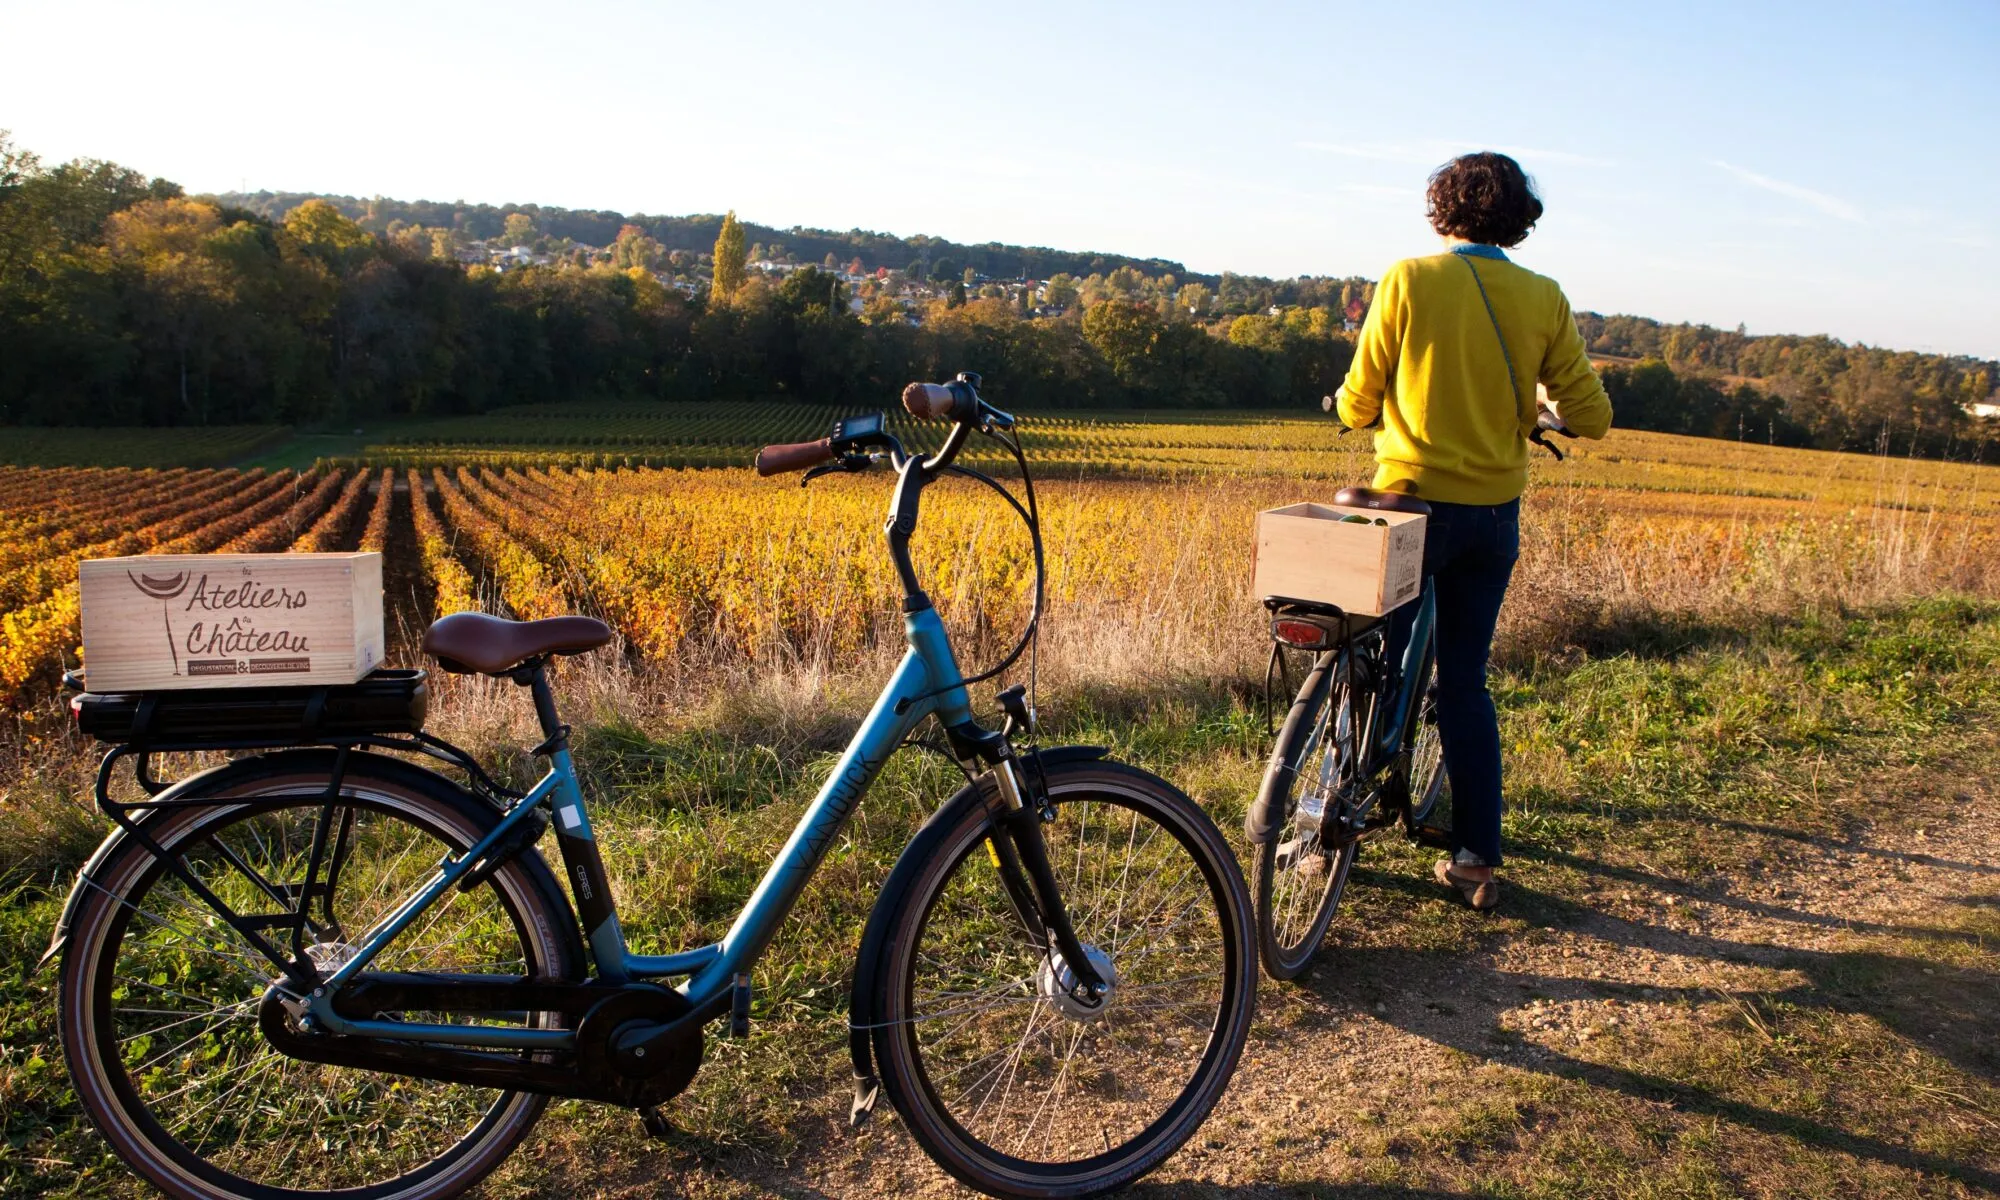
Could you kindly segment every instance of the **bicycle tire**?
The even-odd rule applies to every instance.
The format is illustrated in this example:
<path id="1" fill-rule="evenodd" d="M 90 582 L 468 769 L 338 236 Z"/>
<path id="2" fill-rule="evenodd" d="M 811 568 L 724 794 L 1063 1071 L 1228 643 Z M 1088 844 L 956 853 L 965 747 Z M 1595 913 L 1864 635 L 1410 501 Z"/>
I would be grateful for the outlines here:
<path id="1" fill-rule="evenodd" d="M 1427 843 L 1449 841 L 1434 823 L 1433 818 L 1448 786 L 1448 774 L 1443 759 L 1442 744 L 1437 727 L 1435 662 L 1433 656 L 1426 656 L 1421 683 L 1421 699 L 1405 741 L 1410 753 L 1406 786 L 1409 799 L 1405 812 L 1406 831 L 1415 839 Z"/>
<path id="2" fill-rule="evenodd" d="M 1040 1197 L 1092 1196 L 1128 1185 L 1158 1166 L 1197 1130 L 1229 1084 L 1250 1028 L 1257 973 L 1247 888 L 1234 856 L 1203 810 L 1171 785 L 1141 770 L 1102 760 L 1050 765 L 1046 781 L 1058 818 L 1044 828 L 1079 938 L 1121 972 L 1101 1018 L 1073 1019 L 1050 997 L 1041 972 L 1057 969 L 1050 957 L 1036 961 L 983 848 L 994 826 L 990 799 L 970 788 L 918 832 L 883 891 L 887 922 L 873 990 L 872 1041 L 884 1088 L 907 1128 L 934 1161 L 962 1183 L 993 1196 Z M 951 1082 L 1003 1053 L 1023 1008 L 1027 1011 L 993 1120 L 981 1120 L 1000 1083 L 987 1083 L 978 1108 L 968 1111 L 982 1075 L 950 1098 Z M 1018 1079 L 1051 1075 L 1050 1090 L 1007 1150 L 993 1144 Z M 925 982 L 971 980 L 959 962 L 993 962 L 1001 983 L 987 991 L 920 991 Z M 1108 913 L 1111 862 L 1083 852 L 1102 843 L 1126 855 L 1115 884 L 1121 904 Z M 1144 887 L 1145 916 L 1127 924 L 1128 881 Z M 1184 1084 L 1168 1051 L 1188 1049 L 1199 1034 L 1199 1053 L 1176 1060 L 1189 1065 Z M 1045 1129 L 1037 1159 L 1019 1153 L 1040 1129 Z M 1162 925 L 1161 913 L 1182 894 L 1189 903 Z M 1159 1103 L 1131 1097 L 1157 1081 Z M 1069 1042 L 1060 1066 L 1051 1066 L 1063 1037 Z M 1086 1039 L 1095 1058 L 1076 1066 Z M 1001 1047 L 981 1058 L 958 1061 L 991 1045 Z M 1075 1123 L 1079 1111 L 1092 1119 L 1092 1129 Z M 946 1008 L 925 1013 L 927 996 Z M 1213 976 L 1190 972 L 1213 965 Z"/>
<path id="3" fill-rule="evenodd" d="M 1301 785 L 1314 786 L 1324 767 L 1314 757 L 1329 751 L 1328 740 L 1346 722 L 1347 753 L 1351 761 L 1366 723 L 1356 709 L 1351 679 L 1353 650 L 1345 648 L 1320 654 L 1304 680 L 1273 748 L 1259 803 L 1278 814 L 1274 829 L 1255 845 L 1255 907 L 1259 949 L 1265 972 L 1278 981 L 1294 980 L 1310 966 L 1323 941 L 1362 845 L 1358 839 L 1344 839 L 1329 848 L 1318 836 L 1302 829 L 1298 820 Z M 1324 815 L 1330 819 L 1337 813 L 1336 800 L 1323 796 Z M 1308 897 L 1314 906 L 1303 925 L 1295 919 Z M 1313 873 L 1322 876 L 1317 887 L 1309 885 Z"/>
<path id="4" fill-rule="evenodd" d="M 156 1029 L 122 1039 L 117 1026 L 134 1012 L 118 1006 L 120 957 L 135 926 L 139 955 L 156 928 L 173 928 L 149 904 L 185 920 L 175 893 L 154 888 L 183 886 L 137 838 L 122 838 L 99 861 L 69 929 L 58 986 L 58 1023 L 69 1071 L 79 1099 L 114 1151 L 143 1178 L 179 1200 L 304 1200 L 334 1191 L 357 1200 L 434 1200 L 463 1192 L 496 1168 L 532 1129 L 548 1098 L 519 1092 L 466 1088 L 302 1062 L 279 1055 L 261 1037 L 234 1029 L 234 1017 L 207 1020 L 195 1036 L 222 1051 L 268 1057 L 224 1067 L 213 1088 L 234 1071 L 245 1077 L 213 1101 L 218 1110 L 253 1077 L 262 1075 L 255 1102 L 271 1094 L 270 1074 L 283 1076 L 271 1105 L 339 1083 L 363 1095 L 378 1079 L 385 1112 L 391 1096 L 410 1113 L 427 1097 L 444 1099 L 431 1110 L 464 1113 L 465 1131 L 442 1150 L 384 1178 L 361 1178 L 333 1160 L 356 1143 L 340 1143 L 338 1127 L 316 1148 L 308 1139 L 291 1143 L 263 1178 L 247 1175 L 232 1146 L 212 1141 L 215 1121 L 189 1145 L 190 1124 L 177 1133 L 144 1069 L 136 1081 L 125 1056 L 140 1037 L 150 1041 Z M 202 845 L 221 846 L 232 825 L 252 830 L 275 814 L 322 804 L 331 755 L 311 753 L 272 756 L 266 770 L 248 762 L 204 796 L 233 803 L 150 813 L 141 827 L 161 848 L 188 861 Z M 343 778 L 340 807 L 402 824 L 460 853 L 496 824 L 500 814 L 443 779 L 402 763 L 356 755 Z M 518 941 L 524 971 L 550 978 L 579 978 L 583 951 L 575 923 L 546 864 L 531 850 L 512 859 L 465 899 L 504 915 L 512 927 L 495 926 L 493 946 Z M 265 959 L 233 966 L 245 980 L 229 980 L 231 948 L 206 947 L 221 969 L 188 974 L 224 992 L 232 981 L 254 983 L 258 965 L 267 979 L 277 973 Z M 414 1132 L 401 1139 L 380 1138 L 377 1153 L 385 1157 L 421 1155 Z M 169 977 L 176 1003 L 202 1003 L 196 984 Z M 235 1121 L 247 1131 L 258 1117 L 258 1104 L 240 1100 L 232 1107 L 250 1113 Z M 236 936 L 218 921 L 194 932 L 219 939 Z M 204 943 L 185 953 L 199 964 Z M 168 936 L 160 946 L 189 943 Z M 254 1004 L 245 1019 L 256 1028 Z"/>

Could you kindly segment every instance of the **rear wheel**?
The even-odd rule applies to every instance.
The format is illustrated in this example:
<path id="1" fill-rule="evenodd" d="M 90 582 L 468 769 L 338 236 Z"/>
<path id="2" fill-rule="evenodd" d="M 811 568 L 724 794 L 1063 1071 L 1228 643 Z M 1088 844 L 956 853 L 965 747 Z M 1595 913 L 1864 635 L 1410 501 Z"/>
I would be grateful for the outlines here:
<path id="1" fill-rule="evenodd" d="M 1255 901 L 1260 950 L 1266 971 L 1281 981 L 1296 978 L 1311 962 L 1325 936 L 1361 846 L 1341 825 L 1342 798 L 1353 782 L 1374 693 L 1355 687 L 1353 652 L 1345 649 L 1323 654 L 1308 675 L 1280 734 L 1267 770 L 1267 784 L 1283 815 L 1274 834 L 1256 846 Z"/>
<path id="2" fill-rule="evenodd" d="M 1210 820 L 1189 798 L 1156 777 L 1112 762 L 1051 765 L 1047 777 L 1056 819 L 1040 828 L 1078 939 L 1111 993 L 1100 1007 L 1085 1009 L 1068 993 L 1061 956 L 1033 936 L 1018 916 L 989 841 L 995 829 L 986 803 L 964 803 L 925 829 L 906 854 L 915 869 L 883 894 L 891 913 L 876 983 L 874 1049 L 886 1090 L 908 1128 L 934 1160 L 962 1182 L 993 1195 L 1023 1197 L 1090 1196 L 1126 1185 L 1157 1166 L 1199 1127 L 1228 1084 L 1248 1032 L 1256 975 L 1247 890 L 1233 856 Z"/>
<path id="3" fill-rule="evenodd" d="M 77 1095 L 114 1149 L 141 1175 L 176 1198 L 278 1200 L 326 1195 L 417 1200 L 455 1195 L 496 1167 L 530 1129 L 547 1103 L 543 1097 L 301 1061 L 275 1051 L 259 1030 L 259 1002 L 278 969 L 135 839 L 128 839 L 102 863 L 70 930 L 59 987 L 61 1036 Z M 324 973 L 346 960 L 367 930 L 434 872 L 441 857 L 469 849 L 498 816 L 442 782 L 436 790 L 355 770 L 329 814 L 323 807 L 324 775 L 258 778 L 221 793 L 228 803 L 162 812 L 142 826 L 149 837 L 240 915 L 282 913 L 303 882 L 316 831 L 325 832 L 325 906 L 315 903 L 306 950 Z M 564 928 L 552 880 L 538 859 L 522 855 L 470 892 L 450 891 L 380 954 L 372 969 L 569 978 L 578 965 L 575 933 Z M 548 1025 L 556 1016 L 524 1012 L 505 1019 L 513 1024 Z M 289 953 L 291 931 L 272 928 L 265 937 Z"/>

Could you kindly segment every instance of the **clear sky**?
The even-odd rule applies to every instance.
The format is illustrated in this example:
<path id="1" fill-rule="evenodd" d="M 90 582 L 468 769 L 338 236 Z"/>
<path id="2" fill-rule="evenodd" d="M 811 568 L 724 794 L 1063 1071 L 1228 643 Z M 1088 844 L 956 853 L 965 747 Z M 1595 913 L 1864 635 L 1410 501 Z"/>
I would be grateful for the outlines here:
<path id="1" fill-rule="evenodd" d="M 1041 4 L 675 2 L 246 4 L 0 0 L 0 126 L 47 159 L 106 157 L 203 191 L 261 188 L 683 214 L 731 209 L 756 222 L 916 233 L 1167 257 L 1204 272 L 1379 274 L 1394 259 L 1435 250 L 1420 203 L 1425 174 L 1449 154 L 1484 147 L 1513 152 L 1540 181 L 1549 213 L 1516 259 L 1561 280 L 1578 308 L 2000 357 L 2000 4 L 1534 4 Z"/>

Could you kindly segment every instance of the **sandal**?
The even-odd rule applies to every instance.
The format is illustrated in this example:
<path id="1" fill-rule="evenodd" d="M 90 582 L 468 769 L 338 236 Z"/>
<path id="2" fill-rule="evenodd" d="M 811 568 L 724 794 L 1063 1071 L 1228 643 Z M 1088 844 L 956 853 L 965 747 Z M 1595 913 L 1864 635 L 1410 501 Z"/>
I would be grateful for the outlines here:
<path id="1" fill-rule="evenodd" d="M 1441 859 L 1435 864 L 1434 876 L 1442 884 L 1455 889 L 1469 906 L 1478 911 L 1489 911 L 1496 907 L 1499 901 L 1499 888 L 1497 879 L 1475 880 L 1457 873 L 1449 859 Z"/>

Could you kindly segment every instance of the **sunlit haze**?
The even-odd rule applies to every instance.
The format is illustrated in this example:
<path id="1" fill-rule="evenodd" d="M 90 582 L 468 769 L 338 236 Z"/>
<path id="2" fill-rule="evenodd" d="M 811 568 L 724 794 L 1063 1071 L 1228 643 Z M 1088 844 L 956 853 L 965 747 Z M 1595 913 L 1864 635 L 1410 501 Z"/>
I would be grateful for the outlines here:
<path id="1" fill-rule="evenodd" d="M 1854 339 L 1906 348 L 2000 356 L 2000 168 L 1991 152 L 2000 106 L 2000 5 L 1231 5 L 421 4 L 269 5 L 1 3 L 0 125 L 45 159 L 109 158 L 201 192 L 268 189 L 681 214 L 732 209 L 757 223 L 879 230 L 1172 258 L 1197 271 L 1378 276 L 1394 259 L 1435 249 L 1420 201 L 1425 174 L 1453 152 L 1490 147 L 1514 153 L 1541 183 L 1549 213 L 1517 259 L 1562 281 L 1577 308 Z"/>

